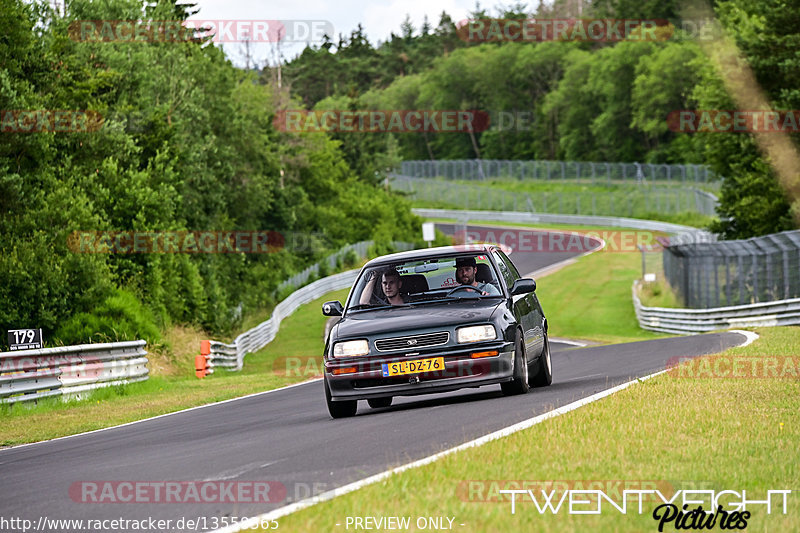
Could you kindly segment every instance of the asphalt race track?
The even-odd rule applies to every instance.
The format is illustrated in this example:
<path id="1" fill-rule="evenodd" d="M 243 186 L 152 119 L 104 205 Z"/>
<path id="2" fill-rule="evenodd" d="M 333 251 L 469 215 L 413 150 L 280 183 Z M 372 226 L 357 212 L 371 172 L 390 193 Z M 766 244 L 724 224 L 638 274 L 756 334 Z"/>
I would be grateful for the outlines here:
<path id="1" fill-rule="evenodd" d="M 735 332 L 576 349 L 553 341 L 553 385 L 544 389 L 535 389 L 525 396 L 503 397 L 498 385 L 422 397 L 396 398 L 391 408 L 371 409 L 362 401 L 354 418 L 333 421 L 326 411 L 321 380 L 86 435 L 0 450 L 0 515 L 32 520 L 35 525 L 41 516 L 50 519 L 172 519 L 206 517 L 209 526 L 213 517 L 249 517 L 441 451 L 614 386 L 664 369 L 671 357 L 710 354 L 744 342 L 744 336 Z M 125 481 L 165 482 L 205 480 L 240 482 L 273 481 L 286 488 L 286 496 L 273 504 L 231 503 L 81 503 L 80 482 Z M 521 272 L 530 272 L 565 259 L 564 253 L 513 252 L 512 257 Z"/>

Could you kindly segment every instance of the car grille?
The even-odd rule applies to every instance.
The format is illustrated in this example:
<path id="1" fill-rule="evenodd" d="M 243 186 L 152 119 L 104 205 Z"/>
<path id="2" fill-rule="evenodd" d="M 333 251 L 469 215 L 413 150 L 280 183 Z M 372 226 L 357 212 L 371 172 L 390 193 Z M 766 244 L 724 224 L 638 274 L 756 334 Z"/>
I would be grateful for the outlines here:
<path id="1" fill-rule="evenodd" d="M 449 332 L 445 331 L 419 335 L 381 339 L 375 341 L 375 346 L 378 351 L 382 351 L 405 350 L 442 345 L 446 344 L 449 339 Z"/>

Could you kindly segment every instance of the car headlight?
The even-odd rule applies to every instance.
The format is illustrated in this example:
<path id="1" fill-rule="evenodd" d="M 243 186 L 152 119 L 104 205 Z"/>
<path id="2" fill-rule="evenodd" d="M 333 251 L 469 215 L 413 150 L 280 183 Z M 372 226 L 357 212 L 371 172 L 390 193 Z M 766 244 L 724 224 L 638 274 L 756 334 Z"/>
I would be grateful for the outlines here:
<path id="1" fill-rule="evenodd" d="M 458 343 L 468 343 L 496 339 L 497 337 L 495 329 L 493 325 L 482 325 L 478 326 L 474 326 L 459 328 L 456 331 Z"/>
<path id="2" fill-rule="evenodd" d="M 349 357 L 365 355 L 369 353 L 369 349 L 367 341 L 362 339 L 363 340 L 358 340 L 339 342 L 335 343 L 333 353 L 334 358 L 344 357 Z"/>

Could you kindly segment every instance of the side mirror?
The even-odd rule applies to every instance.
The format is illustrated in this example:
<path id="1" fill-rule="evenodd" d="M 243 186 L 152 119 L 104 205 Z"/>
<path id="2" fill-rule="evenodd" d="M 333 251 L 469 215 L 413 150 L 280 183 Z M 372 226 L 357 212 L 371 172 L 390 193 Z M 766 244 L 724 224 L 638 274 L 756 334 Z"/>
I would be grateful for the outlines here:
<path id="1" fill-rule="evenodd" d="M 342 316 L 343 312 L 343 306 L 338 300 L 334 301 L 325 302 L 322 306 L 322 311 L 323 315 L 328 316 Z"/>
<path id="2" fill-rule="evenodd" d="M 534 279 L 528 278 L 520 278 L 515 281 L 510 291 L 512 296 L 523 294 L 531 293 L 536 290 L 536 283 Z"/>

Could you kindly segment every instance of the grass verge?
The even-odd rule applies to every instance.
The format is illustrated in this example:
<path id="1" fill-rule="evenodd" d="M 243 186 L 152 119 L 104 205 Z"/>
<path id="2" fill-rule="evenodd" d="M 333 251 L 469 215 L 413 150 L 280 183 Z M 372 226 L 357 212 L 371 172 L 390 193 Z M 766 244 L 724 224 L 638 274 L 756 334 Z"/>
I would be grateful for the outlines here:
<path id="1" fill-rule="evenodd" d="M 260 351 L 246 356 L 244 368 L 240 373 L 220 370 L 214 375 L 201 380 L 194 377 L 193 367 L 183 368 L 181 374 L 176 376 L 154 376 L 144 382 L 96 390 L 82 400 L 49 399 L 33 405 L 29 402 L 0 406 L 0 445 L 5 446 L 39 441 L 102 428 L 276 388 L 309 379 L 311 373 L 304 371 L 273 372 L 273 363 L 284 355 L 309 355 L 319 357 L 324 347 L 322 334 L 326 317 L 321 314 L 321 304 L 330 299 L 345 299 L 349 288 L 328 294 L 301 308 L 283 321 L 275 340 Z"/>
<path id="2" fill-rule="evenodd" d="M 420 184 L 418 192 L 411 194 L 414 207 L 469 209 L 507 211 L 531 211 L 540 213 L 574 215 L 618 216 L 683 224 L 698 227 L 706 227 L 713 221 L 713 217 L 690 210 L 694 205 L 694 197 L 683 187 L 641 186 L 633 184 L 617 185 L 553 181 L 493 179 L 485 181 L 457 180 L 426 180 Z"/>
<path id="3" fill-rule="evenodd" d="M 576 263 L 537 280 L 537 294 L 548 320 L 550 336 L 590 340 L 609 343 L 627 342 L 657 338 L 664 336 L 640 328 L 634 312 L 631 294 L 631 282 L 641 274 L 640 260 L 637 253 L 599 251 L 578 259 Z"/>
<path id="4" fill-rule="evenodd" d="M 638 295 L 643 306 L 650 307 L 678 308 L 682 307 L 675 292 L 662 276 L 658 281 L 641 283 Z"/>
<path id="5" fill-rule="evenodd" d="M 780 379 L 753 379 L 682 377 L 665 374 L 633 386 L 594 403 L 483 446 L 451 454 L 434 463 L 398 474 L 381 482 L 279 519 L 281 531 L 345 531 L 347 517 L 411 516 L 411 531 L 415 531 L 418 517 L 449 517 L 458 531 L 658 531 L 658 523 L 651 515 L 657 502 L 644 500 L 642 515 L 631 501 L 628 514 L 622 514 L 604 501 L 601 514 L 569 515 L 564 507 L 556 514 L 540 514 L 532 503 L 524 503 L 518 495 L 516 513 L 511 515 L 510 496 L 497 492 L 504 488 L 541 488 L 546 481 L 565 481 L 573 490 L 590 488 L 602 490 L 618 500 L 624 483 L 635 489 L 658 487 L 664 490 L 677 489 L 747 490 L 748 500 L 763 499 L 767 490 L 799 489 L 800 479 L 800 368 Z M 796 327 L 758 329 L 761 338 L 749 346 L 726 351 L 729 356 L 796 356 L 800 351 L 800 336 Z M 764 505 L 753 505 L 746 529 L 756 531 L 800 531 L 800 493 L 791 493 L 786 516 L 775 509 L 767 516 Z M 674 531 L 674 523 L 664 530 Z"/>

